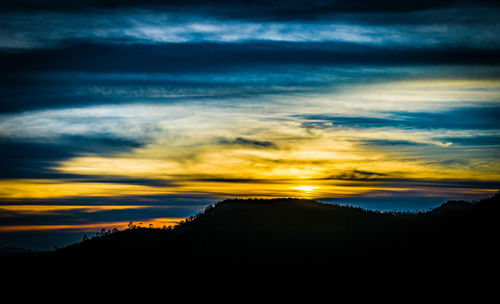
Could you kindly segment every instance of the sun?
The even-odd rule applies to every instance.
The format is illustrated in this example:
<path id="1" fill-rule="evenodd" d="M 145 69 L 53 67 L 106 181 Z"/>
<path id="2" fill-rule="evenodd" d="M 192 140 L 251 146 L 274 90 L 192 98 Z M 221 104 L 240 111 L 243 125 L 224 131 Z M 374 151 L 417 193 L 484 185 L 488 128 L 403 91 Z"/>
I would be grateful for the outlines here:
<path id="1" fill-rule="evenodd" d="M 300 190 L 306 192 L 311 192 L 318 188 L 319 187 L 307 186 L 300 186 L 298 187 L 293 187 L 292 189 Z"/>

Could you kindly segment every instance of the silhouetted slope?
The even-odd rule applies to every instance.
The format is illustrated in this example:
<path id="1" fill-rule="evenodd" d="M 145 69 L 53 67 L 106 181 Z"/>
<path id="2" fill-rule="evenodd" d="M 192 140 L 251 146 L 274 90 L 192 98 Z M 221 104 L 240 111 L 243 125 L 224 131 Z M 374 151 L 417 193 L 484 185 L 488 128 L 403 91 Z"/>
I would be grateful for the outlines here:
<path id="1" fill-rule="evenodd" d="M 476 203 L 458 202 L 449 202 L 427 213 L 379 213 L 355 208 L 324 204 L 309 200 L 286 199 L 264 200 L 227 200 L 219 203 L 171 230 L 139 228 L 127 230 L 98 237 L 31 259 L 32 263 L 54 262 L 72 265 L 99 265 L 107 267 L 111 265 L 135 269 L 167 271 L 179 274 L 202 276 L 225 275 L 244 277 L 265 277 L 298 278 L 308 275 L 318 277 L 339 278 L 347 275 L 368 274 L 444 275 L 474 273 L 489 268 L 497 262 L 498 216 L 500 195 Z"/>

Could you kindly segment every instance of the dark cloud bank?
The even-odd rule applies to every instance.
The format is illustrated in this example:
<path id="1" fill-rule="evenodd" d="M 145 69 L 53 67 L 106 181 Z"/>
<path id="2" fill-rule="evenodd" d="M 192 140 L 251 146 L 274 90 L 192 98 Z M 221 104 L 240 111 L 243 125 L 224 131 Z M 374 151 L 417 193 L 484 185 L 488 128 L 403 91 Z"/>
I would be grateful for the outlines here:
<path id="1" fill-rule="evenodd" d="M 383 0 L 350 1 L 338 0 L 325 1 L 317 0 L 296 0 L 290 1 L 282 0 L 274 1 L 256 0 L 252 1 L 238 0 L 150 0 L 143 1 L 139 0 L 128 0 L 118 1 L 108 0 L 104 1 L 94 0 L 76 0 L 71 2 L 59 0 L 5 0 L 0 11 L 50 10 L 61 11 L 85 11 L 95 9 L 114 9 L 147 8 L 166 9 L 181 12 L 194 12 L 199 13 L 206 12 L 212 14 L 229 17 L 268 19 L 310 19 L 338 12 L 405 12 L 450 7 L 456 5 L 467 5 L 478 3 L 489 5 L 497 5 L 498 1 L 488 0 L 477 1 L 441 0 L 413 0 L 405 1 Z"/>

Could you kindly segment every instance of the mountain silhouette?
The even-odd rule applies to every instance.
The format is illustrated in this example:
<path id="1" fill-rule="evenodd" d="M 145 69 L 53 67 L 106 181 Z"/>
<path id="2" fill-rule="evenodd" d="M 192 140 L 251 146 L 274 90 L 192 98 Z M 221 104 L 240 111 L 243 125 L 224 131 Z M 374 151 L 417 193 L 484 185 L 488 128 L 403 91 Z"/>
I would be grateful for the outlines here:
<path id="1" fill-rule="evenodd" d="M 207 208 L 197 215 L 187 219 L 176 227 L 163 229 L 137 227 L 131 224 L 130 229 L 101 235 L 48 253 L 3 258 L 2 262 L 14 267 L 37 268 L 53 268 L 57 265 L 65 265 L 74 269 L 119 269 L 134 272 L 162 272 L 176 274 L 177 278 L 205 278 L 224 277 L 228 278 L 297 280 L 306 278 L 339 279 L 366 277 L 444 277 L 482 276 L 485 270 L 497 265 L 498 251 L 496 244 L 498 239 L 500 194 L 477 202 L 451 201 L 431 211 L 418 213 L 378 212 L 343 206 L 320 203 L 312 200 L 290 199 L 239 199 L 225 200 Z"/>

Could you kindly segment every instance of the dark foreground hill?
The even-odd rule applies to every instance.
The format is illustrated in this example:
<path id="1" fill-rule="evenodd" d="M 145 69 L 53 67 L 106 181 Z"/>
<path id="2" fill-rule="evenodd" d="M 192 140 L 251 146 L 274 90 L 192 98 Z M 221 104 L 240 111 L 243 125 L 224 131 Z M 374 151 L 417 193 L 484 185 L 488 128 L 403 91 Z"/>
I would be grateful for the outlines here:
<path id="1" fill-rule="evenodd" d="M 94 269 L 98 271 L 105 271 L 117 268 L 130 273 L 165 273 L 180 278 L 208 278 L 221 277 L 253 279 L 271 278 L 288 279 L 313 278 L 344 279 L 371 276 L 380 279 L 386 277 L 463 277 L 467 279 L 486 275 L 498 266 L 498 240 L 500 208 L 500 194 L 474 203 L 462 202 L 449 202 L 434 210 L 424 213 L 387 213 L 373 212 L 356 208 L 325 204 L 309 200 L 285 199 L 262 200 L 256 199 L 223 201 L 172 229 L 135 228 L 96 237 L 46 254 L 5 259 L 2 262 L 14 267 L 36 268 L 43 267 L 53 269 L 57 266 L 64 266 L 68 269 Z"/>

